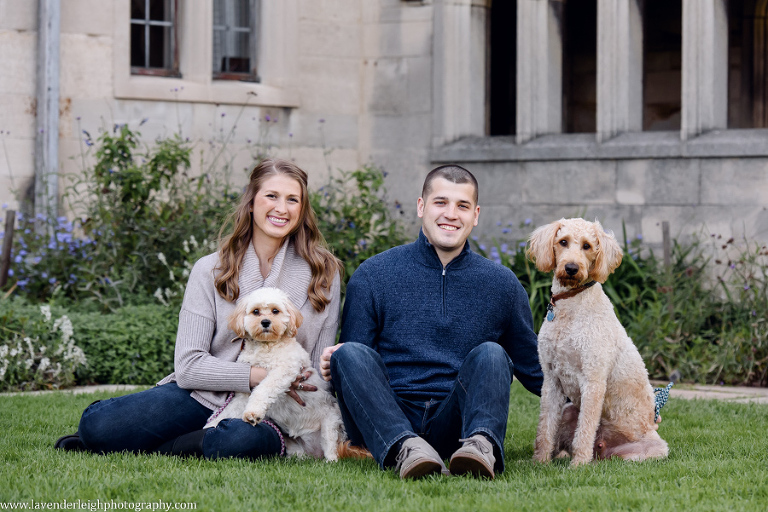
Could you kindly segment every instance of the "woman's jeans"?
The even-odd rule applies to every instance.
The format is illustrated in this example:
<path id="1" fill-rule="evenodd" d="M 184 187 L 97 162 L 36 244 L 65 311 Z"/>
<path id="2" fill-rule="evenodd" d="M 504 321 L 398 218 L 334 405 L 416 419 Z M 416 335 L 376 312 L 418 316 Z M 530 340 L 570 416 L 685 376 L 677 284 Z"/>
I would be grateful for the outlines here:
<path id="1" fill-rule="evenodd" d="M 189 390 L 181 389 L 173 382 L 140 392 L 93 403 L 83 413 L 78 430 L 82 443 L 91 451 L 99 453 L 120 452 L 152 452 L 165 443 L 183 435 L 203 428 L 212 411 L 192 398 Z M 203 456 L 211 459 L 232 457 L 253 458 L 276 455 L 281 453 L 281 442 L 278 432 L 263 423 L 255 427 L 239 419 L 226 419 L 205 433 L 202 444 Z"/>
<path id="2" fill-rule="evenodd" d="M 447 458 L 462 445 L 459 440 L 483 433 L 493 442 L 497 473 L 503 471 L 503 446 L 506 430 L 513 363 L 502 347 L 496 343 L 486 342 L 471 351 L 460 367 L 456 381 L 448 396 L 439 401 L 414 402 L 397 396 L 390 387 L 386 368 L 379 354 L 369 347 L 358 343 L 346 343 L 333 354 L 331 360 L 331 374 L 347 433 L 353 444 L 367 447 L 381 467 L 391 465 L 397 453 L 390 453 L 403 439 L 417 435 L 425 439 L 443 458 Z"/>

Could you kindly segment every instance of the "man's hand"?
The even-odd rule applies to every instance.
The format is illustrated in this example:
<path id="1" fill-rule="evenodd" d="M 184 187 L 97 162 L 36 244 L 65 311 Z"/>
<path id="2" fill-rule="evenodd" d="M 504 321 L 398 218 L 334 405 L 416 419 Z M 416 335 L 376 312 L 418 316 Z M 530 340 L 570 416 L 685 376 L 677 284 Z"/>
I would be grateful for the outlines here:
<path id="1" fill-rule="evenodd" d="M 320 370 L 322 378 L 327 381 L 331 380 L 330 360 L 333 353 L 340 348 L 344 343 L 331 346 L 326 348 L 323 352 L 321 356 L 320 363 Z"/>
<path id="2" fill-rule="evenodd" d="M 303 368 L 302 371 L 292 383 L 290 388 L 286 393 L 300 405 L 305 407 L 305 404 L 296 391 L 318 391 L 316 386 L 304 383 L 311 375 L 311 371 L 305 371 Z M 251 367 L 250 378 L 250 386 L 252 389 L 260 383 L 265 378 L 269 371 L 259 367 Z"/>

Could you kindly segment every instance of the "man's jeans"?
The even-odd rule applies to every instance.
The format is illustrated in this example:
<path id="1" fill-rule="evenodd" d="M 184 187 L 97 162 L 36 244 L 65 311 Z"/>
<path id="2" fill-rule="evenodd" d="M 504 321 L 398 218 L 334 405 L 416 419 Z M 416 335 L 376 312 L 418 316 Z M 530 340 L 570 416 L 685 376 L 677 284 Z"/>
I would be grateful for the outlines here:
<path id="1" fill-rule="evenodd" d="M 497 472 L 504 471 L 503 446 L 508 416 L 510 388 L 513 364 L 503 348 L 496 343 L 486 342 L 471 351 L 459 370 L 456 382 L 446 398 L 440 401 L 415 402 L 398 397 L 389 386 L 387 371 L 379 354 L 369 347 L 358 343 L 346 343 L 333 354 L 331 360 L 331 374 L 347 433 L 353 444 L 366 446 L 382 468 L 392 464 L 397 453 L 389 453 L 398 442 L 418 434 L 437 450 L 440 456 L 447 459 L 461 444 L 459 440 L 483 433 L 493 441 Z"/>
<path id="2" fill-rule="evenodd" d="M 125 451 L 134 452 L 151 452 L 166 442 L 193 431 L 202 429 L 212 412 L 189 395 L 191 391 L 180 388 L 173 382 L 140 392 L 93 403 L 83 412 L 78 431 L 84 445 L 93 452 L 104 453 Z M 253 458 L 280 454 L 281 442 L 278 434 L 272 427 L 262 424 L 255 427 L 239 419 L 234 418 L 221 421 L 216 428 L 208 429 L 202 444 L 203 455 L 210 459 L 234 457 Z"/>

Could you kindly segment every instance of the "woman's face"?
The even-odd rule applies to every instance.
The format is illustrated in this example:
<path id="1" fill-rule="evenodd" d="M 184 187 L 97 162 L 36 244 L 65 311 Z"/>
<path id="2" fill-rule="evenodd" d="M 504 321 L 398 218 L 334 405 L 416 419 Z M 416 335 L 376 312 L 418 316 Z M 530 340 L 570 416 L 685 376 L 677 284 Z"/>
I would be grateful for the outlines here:
<path id="1" fill-rule="evenodd" d="M 285 174 L 275 174 L 265 180 L 253 199 L 252 208 L 254 227 L 254 239 L 258 241 L 264 237 L 282 241 L 287 236 L 294 231 L 301 221 L 302 188 L 299 182 Z"/>

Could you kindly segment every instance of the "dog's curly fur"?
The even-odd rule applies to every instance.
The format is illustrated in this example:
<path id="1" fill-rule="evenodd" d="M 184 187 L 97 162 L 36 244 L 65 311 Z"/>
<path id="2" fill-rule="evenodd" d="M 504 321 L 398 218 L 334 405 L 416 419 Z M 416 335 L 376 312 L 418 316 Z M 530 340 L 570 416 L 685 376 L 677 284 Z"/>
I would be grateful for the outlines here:
<path id="1" fill-rule="evenodd" d="M 255 426 L 268 417 L 287 433 L 286 442 L 287 455 L 301 456 L 306 454 L 331 461 L 337 460 L 340 449 L 344 450 L 346 436 L 337 402 L 329 391 L 329 385 L 312 368 L 309 354 L 295 339 L 296 333 L 302 322 L 302 315 L 283 291 L 276 288 L 260 288 L 241 299 L 229 320 L 229 327 L 239 337 L 232 341 L 243 342 L 243 348 L 237 360 L 268 370 L 268 374 L 251 393 L 236 393 L 231 402 L 205 427 L 215 427 L 221 420 L 229 418 L 241 418 Z M 317 391 L 296 391 L 307 406 L 300 405 L 286 393 L 300 373 L 308 370 L 312 373 L 306 383 L 318 387 Z"/>
<path id="2" fill-rule="evenodd" d="M 601 285 L 622 261 L 622 250 L 613 235 L 606 233 L 599 223 L 576 218 L 560 220 L 535 230 L 530 237 L 527 254 L 541 272 L 554 272 L 552 295 L 569 291 L 593 280 L 597 283 L 574 296 L 556 302 L 553 321 L 545 320 L 538 337 L 538 350 L 544 377 L 534 459 L 545 463 L 553 457 L 571 455 L 571 465 L 575 466 L 599 459 L 616 456 L 630 460 L 667 457 L 668 445 L 658 434 L 655 419 L 654 393 L 645 366 L 637 349 L 616 316 L 613 307 Z"/>

